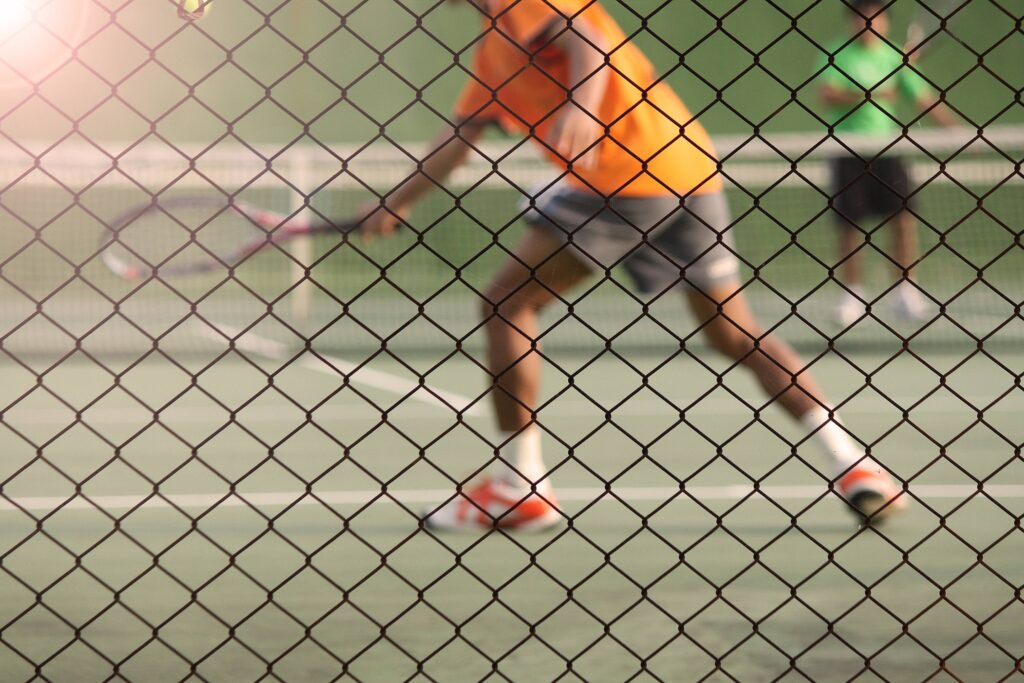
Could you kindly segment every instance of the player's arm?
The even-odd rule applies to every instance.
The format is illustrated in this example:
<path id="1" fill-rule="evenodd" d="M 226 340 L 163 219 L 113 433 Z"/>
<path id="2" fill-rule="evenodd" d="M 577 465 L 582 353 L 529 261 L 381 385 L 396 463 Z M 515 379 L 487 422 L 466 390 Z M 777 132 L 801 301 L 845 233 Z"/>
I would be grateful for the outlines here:
<path id="1" fill-rule="evenodd" d="M 380 206 L 371 208 L 362 222 L 360 230 L 364 237 L 390 236 L 407 216 L 412 206 L 427 193 L 436 188 L 448 178 L 453 171 L 465 162 L 473 145 L 481 138 L 489 121 L 469 121 L 460 124 L 457 129 L 447 126 L 439 132 L 429 146 L 430 151 L 416 172 L 383 198 Z"/>
<path id="2" fill-rule="evenodd" d="M 842 107 L 853 106 L 864 102 L 866 94 L 864 90 L 855 86 L 854 82 L 836 65 L 842 47 L 832 47 L 820 57 L 817 66 L 818 73 L 816 93 L 821 102 L 830 107 Z"/>
<path id="3" fill-rule="evenodd" d="M 597 160 L 596 147 L 580 158 L 576 158 L 602 138 L 605 132 L 604 126 L 598 118 L 611 73 L 605 62 L 609 47 L 604 38 L 584 17 L 576 16 L 569 28 L 561 18 L 551 24 L 543 33 L 552 36 L 551 42 L 567 56 L 569 70 L 568 83 L 571 90 L 572 103 L 563 107 L 555 123 L 550 143 L 564 158 L 583 168 L 593 167 Z"/>
<path id="4" fill-rule="evenodd" d="M 860 104 L 865 100 L 866 93 L 862 90 L 846 88 L 842 88 L 831 82 L 825 82 L 819 88 L 819 98 L 826 104 L 832 106 L 844 106 Z"/>
<path id="5" fill-rule="evenodd" d="M 944 127 L 951 127 L 957 125 L 957 120 L 952 111 L 948 106 L 936 98 L 928 95 L 919 95 L 916 99 L 916 104 L 920 111 L 925 112 L 937 124 Z"/>
<path id="6" fill-rule="evenodd" d="M 901 90 L 907 98 L 913 102 L 920 112 L 925 112 L 938 125 L 947 127 L 956 125 L 957 121 L 953 113 L 936 95 L 934 90 L 914 68 L 906 67 L 900 71 L 897 78 Z"/>

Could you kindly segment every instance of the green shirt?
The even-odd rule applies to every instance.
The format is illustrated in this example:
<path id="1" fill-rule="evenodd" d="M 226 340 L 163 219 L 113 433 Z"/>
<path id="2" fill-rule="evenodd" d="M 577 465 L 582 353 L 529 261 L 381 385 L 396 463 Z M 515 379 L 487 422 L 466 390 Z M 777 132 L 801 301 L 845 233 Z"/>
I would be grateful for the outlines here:
<path id="1" fill-rule="evenodd" d="M 901 53 L 882 40 L 869 45 L 857 40 L 844 45 L 845 41 L 838 41 L 828 48 L 834 56 L 834 65 L 829 65 L 827 55 L 822 58 L 819 68 L 824 69 L 820 76 L 821 82 L 843 91 L 862 94 L 869 90 L 874 97 L 880 94 L 890 95 L 894 89 L 900 94 L 914 101 L 931 92 L 927 82 L 912 69 L 904 65 Z M 902 127 L 896 111 L 897 103 L 894 99 L 868 100 L 852 105 L 829 106 L 825 113 L 826 120 L 835 125 L 837 131 L 853 133 L 876 134 L 892 133 Z"/>

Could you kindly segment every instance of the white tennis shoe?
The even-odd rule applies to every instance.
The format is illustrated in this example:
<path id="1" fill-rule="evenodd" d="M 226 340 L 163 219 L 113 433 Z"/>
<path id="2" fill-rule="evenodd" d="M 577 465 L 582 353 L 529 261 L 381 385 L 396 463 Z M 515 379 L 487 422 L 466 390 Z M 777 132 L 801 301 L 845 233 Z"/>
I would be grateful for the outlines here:
<path id="1" fill-rule="evenodd" d="M 899 284 L 896 291 L 896 297 L 893 303 L 893 312 L 903 320 L 916 322 L 925 320 L 929 314 L 929 307 L 924 297 L 911 282 L 905 281 Z"/>
<path id="2" fill-rule="evenodd" d="M 858 287 L 853 287 L 848 291 L 844 291 L 841 296 L 835 310 L 835 319 L 837 324 L 844 329 L 853 325 L 866 314 L 866 305 L 863 299 L 863 291 Z"/>

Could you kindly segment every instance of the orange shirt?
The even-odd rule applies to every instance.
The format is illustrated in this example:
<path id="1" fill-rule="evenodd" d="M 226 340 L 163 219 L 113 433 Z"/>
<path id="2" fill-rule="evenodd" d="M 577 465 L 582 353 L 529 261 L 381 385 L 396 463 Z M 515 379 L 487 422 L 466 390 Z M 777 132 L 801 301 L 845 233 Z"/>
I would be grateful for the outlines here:
<path id="1" fill-rule="evenodd" d="M 627 41 L 622 31 L 604 9 L 591 0 L 475 0 L 484 11 L 484 29 L 476 47 L 472 75 L 455 107 L 458 119 L 490 119 L 509 129 L 549 143 L 541 149 L 559 168 L 567 168 L 567 161 L 549 148 L 551 131 L 560 109 L 567 102 L 569 67 L 567 54 L 551 42 L 551 37 L 565 26 L 567 19 L 581 17 L 602 37 L 612 70 L 598 112 L 593 112 L 609 132 L 599 144 L 598 161 L 590 169 L 573 168 L 567 181 L 581 188 L 591 187 L 603 195 L 650 196 L 697 194 L 722 189 L 711 138 L 667 84 L 658 82 L 652 65 L 637 47 Z M 544 34 L 556 22 L 551 36 Z"/>

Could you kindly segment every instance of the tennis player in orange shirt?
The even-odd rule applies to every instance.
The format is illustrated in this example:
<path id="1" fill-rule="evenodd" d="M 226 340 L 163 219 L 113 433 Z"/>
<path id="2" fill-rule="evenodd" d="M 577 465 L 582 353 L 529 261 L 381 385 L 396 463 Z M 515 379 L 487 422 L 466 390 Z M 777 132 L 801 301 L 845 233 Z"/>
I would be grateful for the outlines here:
<path id="1" fill-rule="evenodd" d="M 480 307 L 487 332 L 491 393 L 501 434 L 490 475 L 425 513 L 425 523 L 435 529 L 544 529 L 564 520 L 541 453 L 541 427 L 533 416 L 540 386 L 541 358 L 535 350 L 538 313 L 553 300 L 593 274 L 622 265 L 642 294 L 653 296 L 671 290 L 681 291 L 712 348 L 750 369 L 768 395 L 809 430 L 808 443 L 817 445 L 828 462 L 837 491 L 862 517 L 876 521 L 905 506 L 906 496 L 882 467 L 863 455 L 792 348 L 764 332 L 752 315 L 740 287 L 738 265 L 729 231 L 731 221 L 710 137 L 668 85 L 658 80 L 651 64 L 598 3 L 588 0 L 469 0 L 483 21 L 470 78 L 455 108 L 454 126 L 440 131 L 417 173 L 386 197 L 362 223 L 367 238 L 392 234 L 418 199 L 442 183 L 468 156 L 489 125 L 526 135 L 562 173 L 561 181 L 524 198 L 524 217 L 531 227 L 514 253 L 496 273 Z"/>

